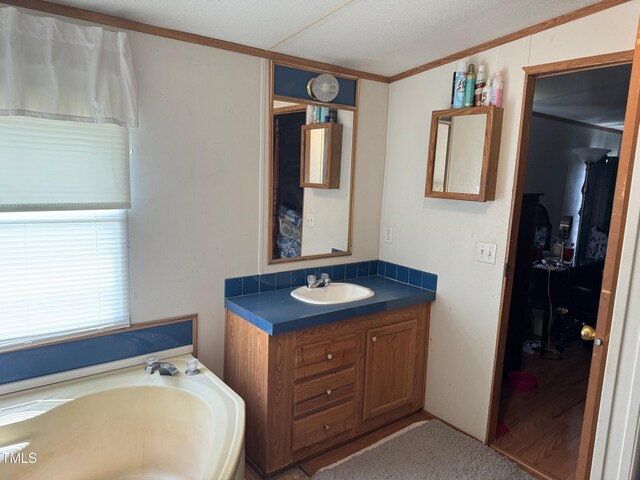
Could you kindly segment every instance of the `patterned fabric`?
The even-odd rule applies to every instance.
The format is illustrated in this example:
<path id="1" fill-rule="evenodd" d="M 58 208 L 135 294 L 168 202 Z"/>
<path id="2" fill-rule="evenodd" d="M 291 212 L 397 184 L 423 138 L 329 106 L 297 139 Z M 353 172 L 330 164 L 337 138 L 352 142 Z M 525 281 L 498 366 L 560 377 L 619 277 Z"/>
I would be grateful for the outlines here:
<path id="1" fill-rule="evenodd" d="M 603 260 L 605 257 L 607 248 L 608 240 L 607 234 L 597 227 L 595 226 L 591 228 L 584 258 L 596 260 Z"/>
<path id="2" fill-rule="evenodd" d="M 280 258 L 288 258 L 299 257 L 301 254 L 301 244 L 300 240 L 291 238 L 285 238 L 279 236 L 277 240 L 278 247 L 280 252 Z"/>
<path id="3" fill-rule="evenodd" d="M 278 215 L 280 219 L 285 219 L 293 224 L 294 226 L 299 227 L 301 224 L 301 214 L 294 210 L 287 208 L 283 206 L 279 206 Z"/>
<path id="4" fill-rule="evenodd" d="M 301 254 L 301 214 L 291 209 L 281 206 L 278 212 L 279 227 L 278 231 L 277 242 L 280 254 L 280 258 L 288 258 L 299 257 Z"/>
<path id="5" fill-rule="evenodd" d="M 545 226 L 541 226 L 543 227 L 536 228 L 534 240 L 534 245 L 541 245 L 545 247 L 548 234 L 548 228 Z"/>

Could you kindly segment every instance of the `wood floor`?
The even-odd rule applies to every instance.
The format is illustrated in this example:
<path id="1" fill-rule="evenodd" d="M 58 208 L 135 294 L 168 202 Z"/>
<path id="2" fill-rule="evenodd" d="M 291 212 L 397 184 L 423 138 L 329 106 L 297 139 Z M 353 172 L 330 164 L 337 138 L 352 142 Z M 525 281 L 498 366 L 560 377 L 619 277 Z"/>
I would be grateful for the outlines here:
<path id="1" fill-rule="evenodd" d="M 547 476 L 561 480 L 574 480 L 575 470 L 583 418 L 591 354 L 591 350 L 584 347 L 581 342 L 574 342 L 565 348 L 562 360 L 553 360 L 534 355 L 523 355 L 523 369 L 536 375 L 539 383 L 537 390 L 526 393 L 514 391 L 506 382 L 503 388 L 500 412 L 500 417 L 510 432 L 493 443 L 498 449 L 528 464 Z"/>

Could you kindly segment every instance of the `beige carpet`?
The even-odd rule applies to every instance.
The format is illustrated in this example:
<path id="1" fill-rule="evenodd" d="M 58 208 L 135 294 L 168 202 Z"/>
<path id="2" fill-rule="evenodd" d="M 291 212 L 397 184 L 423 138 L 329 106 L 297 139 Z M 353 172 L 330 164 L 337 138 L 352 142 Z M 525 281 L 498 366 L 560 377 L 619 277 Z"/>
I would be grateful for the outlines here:
<path id="1" fill-rule="evenodd" d="M 431 420 L 411 427 L 356 454 L 321 470 L 313 476 L 311 480 L 533 480 L 533 478 L 509 460 L 483 444 L 455 430 L 436 420 Z"/>

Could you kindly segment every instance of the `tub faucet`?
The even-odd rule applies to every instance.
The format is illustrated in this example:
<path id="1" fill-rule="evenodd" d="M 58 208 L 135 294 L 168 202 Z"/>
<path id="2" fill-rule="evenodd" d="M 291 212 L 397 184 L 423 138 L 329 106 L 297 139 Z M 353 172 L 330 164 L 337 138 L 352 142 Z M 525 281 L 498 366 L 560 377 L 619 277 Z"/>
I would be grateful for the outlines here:
<path id="1" fill-rule="evenodd" d="M 149 374 L 153 374 L 154 372 L 158 371 L 160 375 L 167 375 L 174 376 L 178 373 L 178 369 L 172 364 L 167 362 L 160 362 L 156 360 L 158 358 L 150 357 L 147 362 L 146 372 Z"/>
<path id="2" fill-rule="evenodd" d="M 315 288 L 326 287 L 330 285 L 331 281 L 328 273 L 321 273 L 321 277 L 319 281 L 316 280 L 317 277 L 314 275 L 307 275 L 307 288 Z"/>

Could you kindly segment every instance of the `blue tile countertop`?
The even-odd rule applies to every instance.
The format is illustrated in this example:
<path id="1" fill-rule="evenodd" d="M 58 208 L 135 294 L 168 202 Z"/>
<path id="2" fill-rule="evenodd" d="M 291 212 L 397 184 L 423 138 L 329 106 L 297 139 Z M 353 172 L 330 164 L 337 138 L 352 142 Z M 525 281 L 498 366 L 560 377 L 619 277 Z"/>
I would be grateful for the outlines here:
<path id="1" fill-rule="evenodd" d="M 360 301 L 333 305 L 318 305 L 310 304 L 294 299 L 290 294 L 293 288 L 277 290 L 268 292 L 227 298 L 225 302 L 226 308 L 271 335 L 279 334 L 316 326 L 327 323 L 348 319 L 353 317 L 406 307 L 435 300 L 436 292 L 419 288 L 379 276 L 369 276 L 351 279 L 348 282 L 371 288 L 374 292 L 374 296 Z"/>

